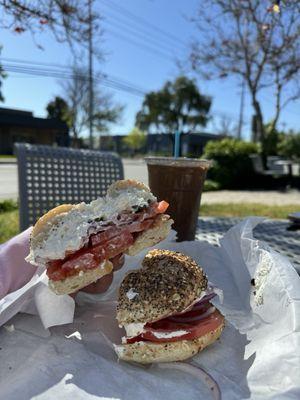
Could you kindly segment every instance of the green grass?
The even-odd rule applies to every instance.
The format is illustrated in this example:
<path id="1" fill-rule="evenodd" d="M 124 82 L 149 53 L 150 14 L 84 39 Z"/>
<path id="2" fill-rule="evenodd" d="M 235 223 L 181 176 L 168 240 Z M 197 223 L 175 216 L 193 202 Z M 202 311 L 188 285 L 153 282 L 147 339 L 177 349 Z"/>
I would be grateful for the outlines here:
<path id="1" fill-rule="evenodd" d="M 12 211 L 0 213 L 0 243 L 2 243 L 6 241 L 19 232 L 18 210 L 14 210 L 16 211 Z"/>
<path id="2" fill-rule="evenodd" d="M 295 212 L 300 210 L 300 205 L 271 206 L 260 204 L 245 203 L 241 204 L 219 204 L 201 205 L 200 212 L 200 216 L 235 217 L 243 218 L 249 216 L 263 216 L 271 218 L 280 219 L 286 218 L 289 213 Z M 0 243 L 4 242 L 19 232 L 18 214 L 18 210 L 10 211 L 0 212 Z"/>
<path id="3" fill-rule="evenodd" d="M 16 156 L 12 155 L 0 155 L 1 160 L 2 159 L 9 158 L 16 158 Z"/>
<path id="4" fill-rule="evenodd" d="M 300 205 L 291 205 L 277 206 L 273 205 L 269 206 L 264 204 L 250 203 L 235 204 L 229 203 L 223 203 L 219 204 L 205 204 L 201 205 L 200 210 L 200 215 L 203 216 L 233 217 L 238 217 L 243 218 L 249 216 L 263 216 L 276 219 L 285 219 L 289 213 L 300 211 Z"/>

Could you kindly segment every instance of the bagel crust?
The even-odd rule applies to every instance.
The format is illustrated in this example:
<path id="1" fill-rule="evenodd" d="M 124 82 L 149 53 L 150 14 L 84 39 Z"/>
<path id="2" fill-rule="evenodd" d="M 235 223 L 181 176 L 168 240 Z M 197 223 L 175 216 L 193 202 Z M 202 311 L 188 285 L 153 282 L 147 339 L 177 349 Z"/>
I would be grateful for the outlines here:
<path id="1" fill-rule="evenodd" d="M 140 234 L 136 239 L 134 243 L 130 246 L 126 252 L 127 255 L 133 256 L 137 254 L 141 251 L 146 248 L 151 247 L 163 240 L 167 237 L 171 230 L 171 227 L 174 221 L 167 215 L 163 214 L 156 217 L 154 222 L 152 226 L 148 229 Z"/>
<path id="2" fill-rule="evenodd" d="M 120 286 L 119 293 L 117 311 L 117 319 L 120 326 L 122 326 L 133 323 L 149 323 L 163 318 L 169 315 L 182 312 L 187 309 L 190 305 L 200 297 L 202 292 L 207 288 L 207 279 L 203 271 L 193 259 L 180 253 L 166 250 L 152 250 L 146 255 L 141 269 L 130 273 L 125 277 Z M 133 292 L 137 294 L 132 298 L 128 293 Z"/>
<path id="3" fill-rule="evenodd" d="M 195 355 L 209 345 L 215 342 L 220 336 L 224 327 L 224 319 L 222 324 L 214 330 L 198 338 L 190 340 L 180 340 L 172 342 L 162 342 L 162 343 L 146 341 L 136 342 L 131 344 L 115 345 L 113 346 L 120 360 L 129 361 L 145 364 L 164 362 L 172 362 L 185 360 Z"/>
<path id="4" fill-rule="evenodd" d="M 129 179 L 127 180 L 121 180 L 117 181 L 110 186 L 107 191 L 108 195 L 112 196 L 117 192 L 121 190 L 125 190 L 135 188 L 142 190 L 143 190 L 150 193 L 150 191 L 149 187 L 144 184 L 144 183 Z"/>
<path id="5" fill-rule="evenodd" d="M 81 289 L 103 277 L 108 274 L 112 272 L 113 268 L 113 264 L 109 261 L 106 261 L 99 266 L 99 267 L 79 273 L 73 276 L 68 277 L 64 280 L 54 281 L 49 278 L 49 286 L 55 293 L 59 295 L 64 294 L 68 294 L 76 292 Z"/>
<path id="6" fill-rule="evenodd" d="M 52 224 L 58 215 L 66 213 L 70 211 L 70 210 L 74 208 L 74 205 L 68 204 L 62 204 L 50 210 L 40 218 L 38 220 L 34 226 L 32 232 L 32 236 L 36 236 L 44 230 L 48 224 Z"/>

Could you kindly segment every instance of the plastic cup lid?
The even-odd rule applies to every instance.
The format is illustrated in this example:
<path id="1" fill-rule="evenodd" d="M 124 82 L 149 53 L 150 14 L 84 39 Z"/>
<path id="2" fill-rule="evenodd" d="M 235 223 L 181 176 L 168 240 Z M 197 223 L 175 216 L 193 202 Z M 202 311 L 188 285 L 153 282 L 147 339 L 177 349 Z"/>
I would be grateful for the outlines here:
<path id="1" fill-rule="evenodd" d="M 150 165 L 165 165 L 177 167 L 194 167 L 207 168 L 207 169 L 211 166 L 212 162 L 213 161 L 203 159 L 187 158 L 181 157 L 177 158 L 171 157 L 160 157 L 150 156 L 144 158 L 145 162 Z"/>

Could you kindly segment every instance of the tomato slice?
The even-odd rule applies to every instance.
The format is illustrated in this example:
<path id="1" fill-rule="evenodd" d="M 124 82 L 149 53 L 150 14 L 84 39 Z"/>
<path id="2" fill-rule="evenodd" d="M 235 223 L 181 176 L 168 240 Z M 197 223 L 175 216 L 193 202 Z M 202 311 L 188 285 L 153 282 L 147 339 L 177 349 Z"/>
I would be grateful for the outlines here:
<path id="1" fill-rule="evenodd" d="M 218 310 L 215 310 L 214 312 L 205 318 L 197 321 L 186 323 L 178 323 L 168 320 L 167 318 L 145 326 L 145 332 L 136 337 L 126 339 L 127 344 L 145 340 L 153 342 L 174 342 L 180 340 L 191 340 L 202 336 L 216 329 L 224 323 L 224 318 Z M 181 335 L 172 337 L 172 333 L 175 333 L 179 331 L 186 331 Z"/>
<path id="2" fill-rule="evenodd" d="M 65 274 L 64 273 L 61 269 L 62 262 L 61 260 L 57 260 L 55 261 L 50 261 L 47 266 L 47 275 L 50 279 L 55 280 L 60 280 L 65 278 Z"/>
<path id="3" fill-rule="evenodd" d="M 127 230 L 120 235 L 98 246 L 93 247 L 80 250 L 66 260 L 64 261 L 60 260 L 49 263 L 47 270 L 48 277 L 53 280 L 62 280 L 77 273 L 82 270 L 84 271 L 89 269 L 96 268 L 102 261 L 110 259 L 125 251 L 134 241 L 132 234 Z"/>
<path id="4" fill-rule="evenodd" d="M 109 259 L 114 257 L 119 254 L 124 252 L 134 241 L 132 234 L 128 230 L 123 232 L 119 235 L 104 243 L 98 246 L 92 247 L 88 251 L 95 255 L 95 257 L 101 261 L 105 259 Z"/>
<path id="5" fill-rule="evenodd" d="M 169 206 L 169 203 L 163 200 L 158 203 L 156 207 L 157 207 L 156 209 L 157 213 L 161 214 L 165 212 Z"/>
<path id="6" fill-rule="evenodd" d="M 75 257 L 63 263 L 61 267 L 62 269 L 69 270 L 74 269 L 83 270 L 96 268 L 99 264 L 99 263 L 92 253 L 87 250 L 88 251 Z"/>

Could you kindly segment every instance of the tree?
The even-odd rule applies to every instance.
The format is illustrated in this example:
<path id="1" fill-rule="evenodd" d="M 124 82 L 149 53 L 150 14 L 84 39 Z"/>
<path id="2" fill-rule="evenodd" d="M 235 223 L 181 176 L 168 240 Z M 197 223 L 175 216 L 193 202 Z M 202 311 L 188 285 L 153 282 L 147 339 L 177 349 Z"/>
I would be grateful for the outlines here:
<path id="1" fill-rule="evenodd" d="M 296 0 L 281 1 L 282 5 L 279 7 L 279 1 L 275 2 L 270 6 L 270 0 L 211 0 L 208 7 L 200 6 L 196 17 L 192 19 L 200 32 L 199 38 L 193 42 L 190 58 L 192 68 L 208 79 L 223 78 L 234 75 L 245 81 L 249 90 L 255 115 L 253 127 L 255 127 L 254 138 L 263 142 L 265 135 L 263 112 L 259 95 L 265 88 L 272 88 L 275 95 L 274 115 L 271 130 L 275 129 L 282 110 L 289 102 L 300 97 L 299 75 L 300 71 L 300 2 Z"/>
<path id="2" fill-rule="evenodd" d="M 142 131 L 136 127 L 131 130 L 131 131 L 123 140 L 125 144 L 126 145 L 135 153 L 144 147 L 146 143 L 146 135 L 144 131 Z"/>
<path id="3" fill-rule="evenodd" d="M 81 133 L 89 127 L 89 84 L 87 71 L 83 68 L 75 67 L 73 69 L 72 79 L 63 81 L 60 83 L 63 90 L 63 96 L 67 103 L 71 114 L 71 127 L 70 125 L 71 132 L 74 138 L 78 138 Z M 108 131 L 111 124 L 117 123 L 120 119 L 123 110 L 122 106 L 114 104 L 110 93 L 101 93 L 99 87 L 95 86 L 93 96 L 94 108 L 94 113 L 92 117 L 93 127 L 96 131 L 100 133 Z M 96 77 L 94 81 L 101 84 L 101 78 Z"/>
<path id="4" fill-rule="evenodd" d="M 9 30 L 17 34 L 28 32 L 36 39 L 36 34 L 49 30 L 58 42 L 67 42 L 73 51 L 88 47 L 87 46 L 90 30 L 99 37 L 102 33 L 100 26 L 100 15 L 95 11 L 90 15 L 88 5 L 95 0 L 29 0 L 0 0 L 0 11 L 1 15 L 0 22 L 0 28 Z M 93 52 L 100 60 L 102 57 L 102 52 L 94 48 Z M 0 88 L 4 77 L 3 70 L 0 64 Z M 43 48 L 40 44 L 36 44 L 39 48 Z M 3 100 L 0 91 L 0 101 Z"/>
<path id="5" fill-rule="evenodd" d="M 237 126 L 234 122 L 232 118 L 230 116 L 223 114 L 216 119 L 214 118 L 212 123 L 215 134 L 216 132 L 218 135 L 227 136 L 233 136 L 233 137 L 237 136 Z"/>
<path id="6" fill-rule="evenodd" d="M 265 157 L 266 156 L 273 156 L 278 154 L 278 148 L 281 138 L 284 134 L 284 133 L 273 127 L 273 123 L 272 121 L 264 125 L 264 128 L 265 134 L 263 139 L 261 145 L 264 150 Z"/>
<path id="7" fill-rule="evenodd" d="M 24 0 L 13 1 L 11 0 L 0 0 L 0 8 L 1 14 L 0 27 L 14 32 L 20 34 L 27 31 L 34 35 L 46 30 L 50 30 L 59 42 L 68 42 L 72 47 L 77 43 L 86 43 L 88 36 L 88 32 L 90 24 L 90 18 L 88 8 L 88 2 L 94 0 L 30 0 L 32 1 Z M 94 31 L 99 30 L 99 15 L 94 12 L 92 16 L 93 28 Z"/>
<path id="8" fill-rule="evenodd" d="M 297 132 L 291 131 L 286 134 L 281 136 L 281 140 L 278 146 L 278 153 L 283 156 L 294 160 L 299 162 L 300 158 L 300 132 Z"/>
<path id="9" fill-rule="evenodd" d="M 47 113 L 47 118 L 53 118 L 65 122 L 70 128 L 72 124 L 72 116 L 71 111 L 67 102 L 62 98 L 58 96 L 57 96 L 53 99 L 55 100 L 50 101 L 46 107 Z"/>
<path id="10" fill-rule="evenodd" d="M 136 126 L 143 130 L 150 130 L 155 127 L 158 132 L 173 133 L 178 130 L 183 133 L 195 130 L 200 126 L 205 126 L 208 120 L 208 115 L 211 104 L 211 98 L 200 93 L 195 81 L 184 76 L 180 76 L 173 82 L 167 81 L 162 89 L 156 92 L 151 92 L 146 95 L 142 105 L 142 109 L 136 114 Z"/>
<path id="11" fill-rule="evenodd" d="M 0 63 L 0 102 L 3 102 L 4 101 L 4 97 L 3 97 L 1 89 L 2 83 L 2 78 L 3 80 L 6 76 L 6 74 L 5 74 L 2 66 L 1 65 Z M 2 49 L 2 48 L 0 45 L 0 54 Z"/>

